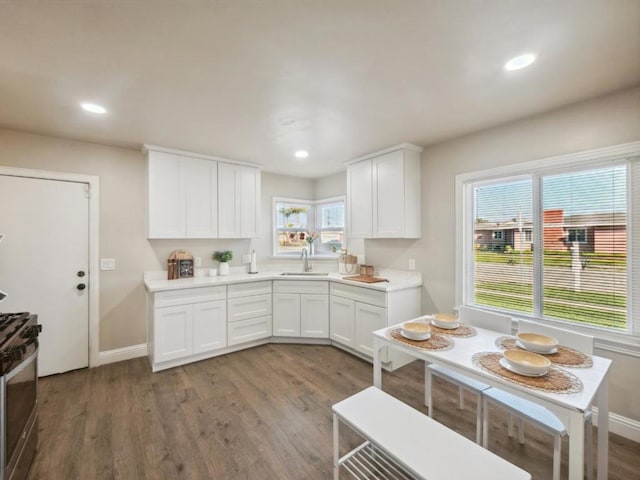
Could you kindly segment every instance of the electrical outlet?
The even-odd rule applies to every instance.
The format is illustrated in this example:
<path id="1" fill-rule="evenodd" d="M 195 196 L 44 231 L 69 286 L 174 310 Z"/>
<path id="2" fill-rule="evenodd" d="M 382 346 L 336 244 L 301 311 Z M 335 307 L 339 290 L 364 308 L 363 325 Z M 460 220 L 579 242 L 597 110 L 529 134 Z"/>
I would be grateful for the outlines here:
<path id="1" fill-rule="evenodd" d="M 195 267 L 201 267 L 202 263 L 202 258 L 200 257 L 195 257 L 194 260 Z"/>
<path id="2" fill-rule="evenodd" d="M 242 255 L 242 263 L 244 264 L 251 263 L 251 255 L 249 254 L 244 254 L 246 255 Z"/>
<path id="3" fill-rule="evenodd" d="M 416 264 L 415 259 L 409 259 L 409 267 L 408 265 L 409 270 L 415 270 L 416 268 Z"/>

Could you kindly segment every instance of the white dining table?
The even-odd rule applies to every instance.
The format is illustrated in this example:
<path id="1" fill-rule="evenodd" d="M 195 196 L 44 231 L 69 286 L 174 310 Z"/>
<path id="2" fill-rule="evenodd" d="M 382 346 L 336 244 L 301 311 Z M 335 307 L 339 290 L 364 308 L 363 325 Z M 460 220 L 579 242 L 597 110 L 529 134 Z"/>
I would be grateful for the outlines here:
<path id="1" fill-rule="evenodd" d="M 396 349 L 424 361 L 447 367 L 476 380 L 497 387 L 543 406 L 555 413 L 565 426 L 569 434 L 569 480 L 583 480 L 584 473 L 585 416 L 594 405 L 598 408 L 597 423 L 598 427 L 597 444 L 597 480 L 606 480 L 608 475 L 608 442 L 609 420 L 608 393 L 608 376 L 612 360 L 592 355 L 593 366 L 588 368 L 575 368 L 561 367 L 579 378 L 584 386 L 578 393 L 557 393 L 538 390 L 510 382 L 475 365 L 471 359 L 474 354 L 484 352 L 498 352 L 502 351 L 496 346 L 496 340 L 505 334 L 475 327 L 477 334 L 470 337 L 449 336 L 454 342 L 453 348 L 446 350 L 431 350 L 415 347 L 387 336 L 387 332 L 401 326 L 399 324 L 374 331 L 374 352 L 373 385 L 382 389 L 382 351 L 385 347 Z"/>

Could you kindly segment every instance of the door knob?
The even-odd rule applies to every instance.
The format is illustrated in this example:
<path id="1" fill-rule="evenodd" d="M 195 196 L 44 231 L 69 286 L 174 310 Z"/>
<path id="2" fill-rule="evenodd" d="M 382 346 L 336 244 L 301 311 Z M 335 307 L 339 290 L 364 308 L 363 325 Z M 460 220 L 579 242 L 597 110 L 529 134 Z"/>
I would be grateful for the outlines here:
<path id="1" fill-rule="evenodd" d="M 87 286 L 83 283 L 79 283 L 81 284 L 78 284 L 76 288 L 81 291 L 85 289 L 86 287 Z"/>

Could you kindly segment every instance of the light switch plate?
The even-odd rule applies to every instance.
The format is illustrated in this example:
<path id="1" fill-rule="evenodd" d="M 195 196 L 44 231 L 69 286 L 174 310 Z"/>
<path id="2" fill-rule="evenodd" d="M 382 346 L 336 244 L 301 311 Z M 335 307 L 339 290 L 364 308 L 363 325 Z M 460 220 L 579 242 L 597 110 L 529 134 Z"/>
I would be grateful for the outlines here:
<path id="1" fill-rule="evenodd" d="M 201 267 L 202 263 L 202 258 L 200 257 L 195 257 L 194 260 L 195 267 Z"/>
<path id="2" fill-rule="evenodd" d="M 244 254 L 246 255 L 242 255 L 242 264 L 251 263 L 251 255 L 249 254 Z"/>
<path id="3" fill-rule="evenodd" d="M 100 262 L 100 267 L 102 271 L 106 271 L 115 270 L 116 268 L 116 262 L 114 258 L 102 258 Z"/>

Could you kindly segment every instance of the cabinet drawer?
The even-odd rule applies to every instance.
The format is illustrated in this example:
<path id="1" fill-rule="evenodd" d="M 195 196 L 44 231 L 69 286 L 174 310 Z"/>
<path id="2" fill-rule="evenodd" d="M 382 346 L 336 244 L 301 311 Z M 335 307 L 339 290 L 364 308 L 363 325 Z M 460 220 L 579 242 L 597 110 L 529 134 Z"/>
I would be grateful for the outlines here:
<path id="1" fill-rule="evenodd" d="M 235 298 L 265 294 L 270 294 L 272 291 L 271 281 L 261 281 L 257 282 L 251 282 L 228 285 L 228 298 Z"/>
<path id="2" fill-rule="evenodd" d="M 271 314 L 266 316 L 238 321 L 228 325 L 228 345 L 230 346 L 264 338 L 269 338 L 272 334 L 272 318 Z"/>
<path id="3" fill-rule="evenodd" d="M 237 298 L 228 300 L 228 322 L 234 322 L 267 315 L 271 315 L 272 311 L 272 298 L 271 294 L 265 294 L 263 295 L 259 295 Z"/>
<path id="4" fill-rule="evenodd" d="M 226 299 L 226 286 L 209 286 L 204 287 L 164 291 L 155 293 L 154 304 L 155 308 L 162 307 L 173 306 L 211 301 L 222 300 Z"/>
<path id="5" fill-rule="evenodd" d="M 385 308 L 387 307 L 387 296 L 386 292 L 360 287 L 335 283 L 330 284 L 330 291 L 331 295 L 339 296 L 345 298 Z"/>
<path id="6" fill-rule="evenodd" d="M 289 293 L 312 294 L 329 294 L 329 282 L 325 281 L 309 281 L 305 280 L 301 281 L 278 281 L 274 281 L 274 292 L 279 293 Z"/>

